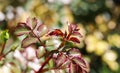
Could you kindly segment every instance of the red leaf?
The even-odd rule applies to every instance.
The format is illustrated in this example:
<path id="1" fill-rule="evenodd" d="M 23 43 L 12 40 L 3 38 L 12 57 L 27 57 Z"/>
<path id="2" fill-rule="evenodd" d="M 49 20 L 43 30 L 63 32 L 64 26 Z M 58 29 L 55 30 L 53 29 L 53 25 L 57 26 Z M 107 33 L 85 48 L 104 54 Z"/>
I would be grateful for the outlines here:
<path id="1" fill-rule="evenodd" d="M 19 22 L 17 26 L 18 27 L 25 27 L 26 23 L 22 22 Z"/>
<path id="2" fill-rule="evenodd" d="M 89 67 L 85 60 L 81 57 L 82 58 L 76 57 L 72 58 L 72 60 L 82 69 L 82 73 L 88 73 L 89 71 Z"/>
<path id="3" fill-rule="evenodd" d="M 55 29 L 55 30 L 49 33 L 48 35 L 53 36 L 53 35 L 56 36 L 63 36 L 63 32 L 59 29 Z"/>
<path id="4" fill-rule="evenodd" d="M 56 65 L 56 67 L 60 67 L 61 66 L 67 61 L 67 56 L 66 58 L 65 54 L 61 53 L 59 53 L 56 58 L 55 60 L 54 58 Z"/>
<path id="5" fill-rule="evenodd" d="M 76 43 L 80 43 L 79 39 L 75 37 L 71 37 L 69 40 Z"/>
<path id="6" fill-rule="evenodd" d="M 31 29 L 25 25 L 27 25 L 27 24 L 23 22 L 19 22 L 17 26 L 16 25 L 16 29 L 21 28 L 25 28 L 29 30 Z"/>
<path id="7" fill-rule="evenodd" d="M 80 32 L 76 31 L 75 32 L 74 30 L 73 35 L 77 35 L 81 37 L 83 37 Z"/>
<path id="8" fill-rule="evenodd" d="M 75 31 L 77 29 L 77 25 L 73 24 L 70 24 L 68 27 L 68 31 L 71 32 Z"/>
<path id="9" fill-rule="evenodd" d="M 75 73 L 76 69 L 75 71 L 75 65 L 72 63 L 70 63 L 69 66 L 69 73 Z"/>

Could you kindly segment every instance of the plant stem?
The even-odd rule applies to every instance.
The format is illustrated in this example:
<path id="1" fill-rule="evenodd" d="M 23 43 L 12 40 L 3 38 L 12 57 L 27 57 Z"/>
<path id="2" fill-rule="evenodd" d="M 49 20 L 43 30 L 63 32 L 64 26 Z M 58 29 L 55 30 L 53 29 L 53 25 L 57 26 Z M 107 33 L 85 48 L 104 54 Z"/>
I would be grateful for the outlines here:
<path id="1" fill-rule="evenodd" d="M 3 52 L 6 44 L 6 42 L 4 42 L 2 46 L 2 48 L 0 54 L 1 56 Z"/>
<path id="2" fill-rule="evenodd" d="M 52 55 L 50 55 L 45 61 L 42 65 L 38 72 L 35 73 L 41 73 L 43 68 L 44 68 L 44 67 L 49 61 L 52 57 Z"/>
<path id="3" fill-rule="evenodd" d="M 10 49 L 7 53 L 0 56 L 0 60 L 4 57 L 5 57 L 11 52 L 13 51 L 11 50 Z"/>
<path id="4" fill-rule="evenodd" d="M 55 51 L 57 51 L 64 46 L 65 42 L 64 39 L 63 41 L 56 50 L 55 50 L 48 54 L 49 57 L 48 57 L 42 65 L 41 68 L 35 73 L 41 73 L 44 67 L 49 61 L 52 57 L 52 55 L 53 55 Z"/>
<path id="5" fill-rule="evenodd" d="M 70 32 L 67 37 L 66 39 L 68 40 L 70 38 L 71 34 L 71 32 Z"/>

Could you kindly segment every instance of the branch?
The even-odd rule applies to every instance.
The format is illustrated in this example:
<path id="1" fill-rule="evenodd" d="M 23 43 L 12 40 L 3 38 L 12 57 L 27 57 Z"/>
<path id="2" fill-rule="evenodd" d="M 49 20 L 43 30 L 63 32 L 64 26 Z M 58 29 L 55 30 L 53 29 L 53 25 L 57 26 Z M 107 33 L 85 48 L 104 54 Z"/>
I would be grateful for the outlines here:
<path id="1" fill-rule="evenodd" d="M 64 46 L 65 42 L 64 39 L 63 41 L 56 50 L 51 51 L 48 55 L 48 57 L 42 65 L 41 68 L 35 73 L 41 73 L 44 67 L 49 61 L 52 57 L 55 52 L 59 52 L 57 51 Z"/>
<path id="2" fill-rule="evenodd" d="M 1 56 L 5 48 L 6 42 L 4 42 L 2 46 L 2 48 L 0 54 Z"/>

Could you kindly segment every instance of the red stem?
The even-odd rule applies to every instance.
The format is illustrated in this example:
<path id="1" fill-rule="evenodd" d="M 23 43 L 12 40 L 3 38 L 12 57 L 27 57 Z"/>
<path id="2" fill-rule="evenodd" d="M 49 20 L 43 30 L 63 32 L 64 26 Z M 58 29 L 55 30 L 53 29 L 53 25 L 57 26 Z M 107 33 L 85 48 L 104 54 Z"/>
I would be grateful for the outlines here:
<path id="1" fill-rule="evenodd" d="M 67 37 L 66 39 L 68 40 L 70 37 L 72 32 L 70 32 Z"/>
<path id="2" fill-rule="evenodd" d="M 11 52 L 13 51 L 11 50 L 10 49 L 7 53 L 0 56 L 0 60 L 5 57 L 7 56 L 5 55 L 7 55 Z"/>
<path id="3" fill-rule="evenodd" d="M 49 61 L 52 57 L 53 53 L 57 50 L 58 50 L 64 46 L 65 42 L 64 39 L 63 41 L 56 50 L 50 53 L 49 52 L 49 56 L 42 65 L 41 68 L 35 73 L 42 73 L 42 71 L 44 67 Z"/>
<path id="4" fill-rule="evenodd" d="M 42 65 L 38 72 L 35 73 L 41 73 L 43 68 L 44 68 L 44 67 L 49 61 L 52 57 L 52 55 L 50 55 L 45 61 Z"/>

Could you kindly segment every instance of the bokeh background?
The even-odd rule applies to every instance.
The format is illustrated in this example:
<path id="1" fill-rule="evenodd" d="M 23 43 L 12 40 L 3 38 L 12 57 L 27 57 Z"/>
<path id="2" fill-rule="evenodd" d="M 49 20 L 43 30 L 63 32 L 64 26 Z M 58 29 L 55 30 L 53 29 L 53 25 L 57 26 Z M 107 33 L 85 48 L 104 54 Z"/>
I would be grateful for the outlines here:
<path id="1" fill-rule="evenodd" d="M 36 17 L 40 19 L 44 24 L 51 28 L 59 28 L 63 30 L 67 29 L 67 23 L 75 23 L 79 26 L 81 34 L 83 35 L 83 38 L 81 38 L 81 42 L 78 46 L 85 59 L 89 62 L 90 66 L 90 73 L 120 73 L 120 27 L 120 0 L 0 0 L 0 31 L 8 29 L 10 34 L 11 39 L 14 38 L 13 32 L 18 22 L 25 22 L 27 17 Z M 7 67 L 2 67 L 2 65 L 1 65 L 0 69 L 0 73 L 1 73 L 3 69 L 8 70 L 7 66 L 8 67 L 12 67 L 8 65 L 5 66 Z M 16 40 L 10 40 L 9 44 L 10 43 L 14 42 Z M 11 59 L 7 60 L 9 61 L 5 61 L 5 62 L 9 62 Z M 2 64 L 2 60 L 1 62 L 0 60 L 0 64 Z"/>

